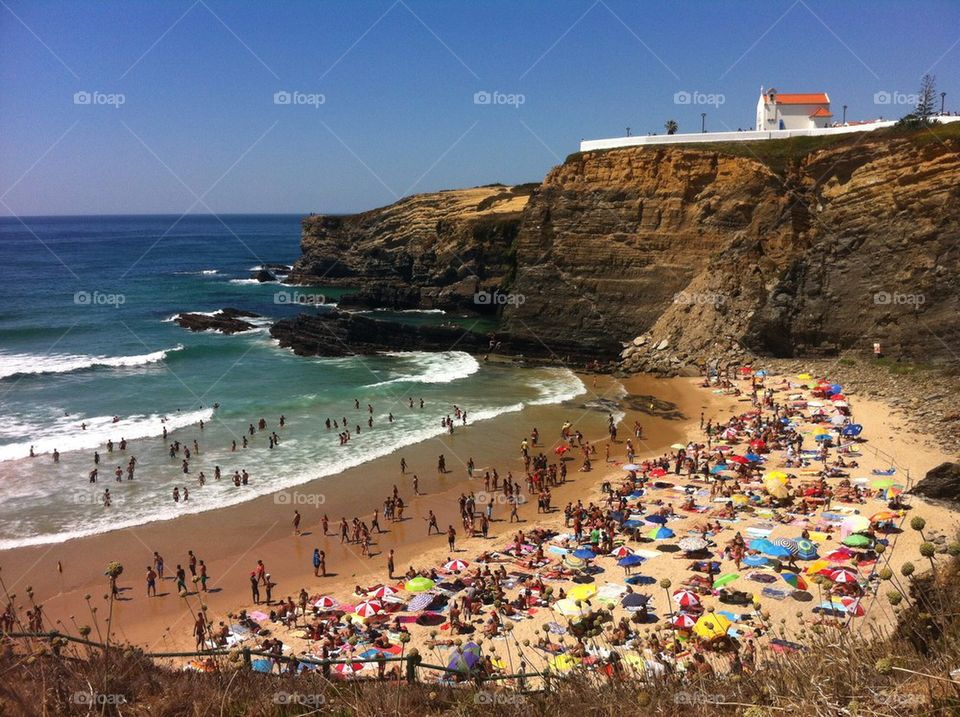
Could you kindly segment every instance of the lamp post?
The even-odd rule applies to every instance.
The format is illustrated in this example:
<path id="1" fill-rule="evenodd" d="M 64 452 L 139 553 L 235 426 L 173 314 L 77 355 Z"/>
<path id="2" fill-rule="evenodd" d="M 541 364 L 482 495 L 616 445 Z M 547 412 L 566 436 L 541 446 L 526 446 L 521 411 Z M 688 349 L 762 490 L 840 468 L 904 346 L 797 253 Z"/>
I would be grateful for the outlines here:
<path id="1" fill-rule="evenodd" d="M 702 111 L 701 116 L 701 132 L 705 134 L 705 121 L 706 113 Z"/>
<path id="2" fill-rule="evenodd" d="M 940 93 L 941 99 L 941 107 L 940 114 L 942 115 L 944 114 L 945 106 L 945 100 L 946 92 L 942 92 Z"/>
<path id="3" fill-rule="evenodd" d="M 845 126 L 846 122 L 846 116 L 848 107 L 845 103 L 843 106 L 843 118 L 842 122 Z"/>

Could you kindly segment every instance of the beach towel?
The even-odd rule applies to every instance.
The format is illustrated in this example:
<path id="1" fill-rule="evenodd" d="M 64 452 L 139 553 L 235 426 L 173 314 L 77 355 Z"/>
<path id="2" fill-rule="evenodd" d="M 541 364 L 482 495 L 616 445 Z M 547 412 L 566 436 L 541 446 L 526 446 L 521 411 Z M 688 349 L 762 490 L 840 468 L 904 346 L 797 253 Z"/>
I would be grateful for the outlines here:
<path id="1" fill-rule="evenodd" d="M 746 532 L 749 536 L 757 538 L 764 538 L 772 534 L 773 530 L 772 529 L 768 529 L 753 527 L 747 527 L 744 532 Z"/>
<path id="2" fill-rule="evenodd" d="M 783 590 L 774 588 L 766 587 L 762 589 L 761 594 L 765 597 L 777 600 L 782 600 L 788 597 L 789 593 Z"/>
<path id="3" fill-rule="evenodd" d="M 891 476 L 896 473 L 896 469 L 891 467 L 887 470 L 874 469 L 870 472 L 874 475 L 879 476 Z"/>

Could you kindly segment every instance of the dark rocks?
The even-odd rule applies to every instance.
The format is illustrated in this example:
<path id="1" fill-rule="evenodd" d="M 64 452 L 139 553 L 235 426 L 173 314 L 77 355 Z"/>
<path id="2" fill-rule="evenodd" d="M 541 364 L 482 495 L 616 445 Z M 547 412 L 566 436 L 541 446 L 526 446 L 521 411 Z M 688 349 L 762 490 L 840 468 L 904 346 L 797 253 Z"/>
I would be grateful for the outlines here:
<path id="1" fill-rule="evenodd" d="M 177 315 L 173 320 L 180 326 L 194 332 L 213 330 L 226 334 L 232 334 L 251 330 L 257 327 L 253 324 L 243 319 L 248 318 L 261 318 L 258 314 L 233 308 L 224 308 L 211 315 L 199 313 L 185 313 Z"/>
<path id="2" fill-rule="evenodd" d="M 913 487 L 910 492 L 928 498 L 960 504 L 960 463 L 952 462 L 945 462 L 927 472 L 923 479 Z"/>

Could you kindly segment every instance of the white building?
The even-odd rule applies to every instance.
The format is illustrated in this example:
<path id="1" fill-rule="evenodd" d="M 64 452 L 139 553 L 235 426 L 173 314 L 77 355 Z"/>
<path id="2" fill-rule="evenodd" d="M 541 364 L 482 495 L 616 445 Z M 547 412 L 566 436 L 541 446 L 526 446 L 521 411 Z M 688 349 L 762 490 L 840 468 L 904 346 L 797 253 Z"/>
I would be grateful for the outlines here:
<path id="1" fill-rule="evenodd" d="M 773 88 L 764 91 L 761 87 L 756 116 L 756 131 L 797 130 L 813 129 L 828 127 L 833 116 L 830 110 L 830 101 L 827 93 L 797 93 L 791 94 L 779 93 Z"/>

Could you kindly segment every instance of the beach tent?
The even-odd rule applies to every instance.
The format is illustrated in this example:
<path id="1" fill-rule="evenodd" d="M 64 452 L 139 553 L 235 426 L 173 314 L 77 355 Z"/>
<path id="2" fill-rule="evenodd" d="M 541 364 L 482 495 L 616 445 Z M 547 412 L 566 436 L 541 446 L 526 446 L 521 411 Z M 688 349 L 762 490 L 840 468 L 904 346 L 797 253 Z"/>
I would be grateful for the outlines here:
<path id="1" fill-rule="evenodd" d="M 732 624 L 730 620 L 723 615 L 718 613 L 704 613 L 697 621 L 693 629 L 696 634 L 702 638 L 708 640 L 722 637 L 726 635 L 728 630 Z"/>

